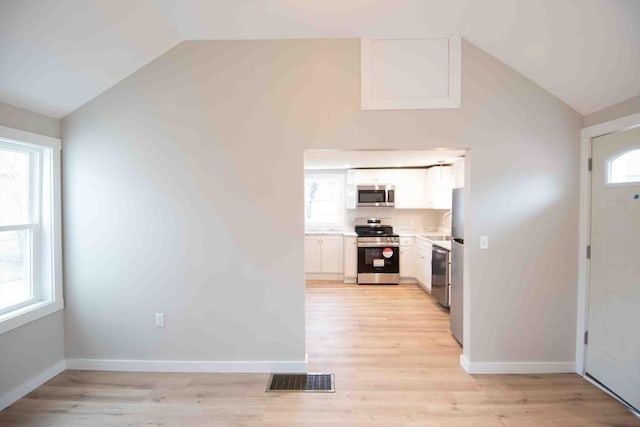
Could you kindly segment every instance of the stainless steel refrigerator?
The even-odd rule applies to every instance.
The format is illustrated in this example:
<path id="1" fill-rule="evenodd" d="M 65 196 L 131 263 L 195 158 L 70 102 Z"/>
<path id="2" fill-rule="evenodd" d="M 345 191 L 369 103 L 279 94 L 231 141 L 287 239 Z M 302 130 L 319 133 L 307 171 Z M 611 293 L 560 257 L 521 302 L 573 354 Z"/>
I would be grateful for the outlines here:
<path id="1" fill-rule="evenodd" d="M 451 276 L 450 280 L 451 284 L 450 297 L 450 330 L 455 339 L 462 345 L 463 341 L 463 260 L 464 236 L 464 188 L 453 189 L 452 200 L 452 239 L 451 262 Z"/>

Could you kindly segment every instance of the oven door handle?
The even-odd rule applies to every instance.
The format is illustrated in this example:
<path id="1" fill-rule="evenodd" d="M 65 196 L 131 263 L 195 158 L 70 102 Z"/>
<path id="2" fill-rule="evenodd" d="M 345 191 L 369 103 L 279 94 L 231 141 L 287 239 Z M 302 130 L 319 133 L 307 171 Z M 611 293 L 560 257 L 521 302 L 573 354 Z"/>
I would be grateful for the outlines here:
<path id="1" fill-rule="evenodd" d="M 358 243 L 357 246 L 359 248 L 377 248 L 396 247 L 400 247 L 399 243 Z"/>

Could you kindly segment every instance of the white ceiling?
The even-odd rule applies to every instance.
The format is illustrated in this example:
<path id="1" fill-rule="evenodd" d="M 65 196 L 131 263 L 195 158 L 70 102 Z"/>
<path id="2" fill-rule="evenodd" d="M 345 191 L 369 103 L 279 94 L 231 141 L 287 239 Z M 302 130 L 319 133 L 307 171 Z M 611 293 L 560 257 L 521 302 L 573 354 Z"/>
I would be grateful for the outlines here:
<path id="1" fill-rule="evenodd" d="M 534 81 L 582 113 L 587 114 L 640 94 L 640 0 L 259 0 L 110 0 L 0 0 L 0 101 L 55 117 L 63 117 L 182 41 L 200 39 L 349 38 L 363 36 L 414 36 L 458 33 L 471 42 Z"/>
<path id="2" fill-rule="evenodd" d="M 451 163 L 465 154 L 465 150 L 457 150 L 439 149 L 430 151 L 375 150 L 309 150 L 305 151 L 304 161 L 305 169 L 344 169 L 368 167 L 377 167 L 381 168 L 390 167 L 404 167 L 427 166 Z"/>

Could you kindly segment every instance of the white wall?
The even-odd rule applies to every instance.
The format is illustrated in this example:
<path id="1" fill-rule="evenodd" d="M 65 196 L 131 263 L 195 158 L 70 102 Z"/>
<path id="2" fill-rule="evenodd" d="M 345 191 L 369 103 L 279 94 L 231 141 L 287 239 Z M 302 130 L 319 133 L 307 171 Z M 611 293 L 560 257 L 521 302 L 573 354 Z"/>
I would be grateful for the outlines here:
<path id="1" fill-rule="evenodd" d="M 8 104 L 0 102 L 0 124 L 9 127 L 52 137 L 57 138 L 61 138 L 61 124 L 60 120 L 27 110 Z"/>
<path id="2" fill-rule="evenodd" d="M 0 410 L 7 399 L 18 397 L 13 393 L 18 390 L 26 390 L 21 387 L 44 372 L 64 361 L 63 315 L 60 311 L 12 330 L 0 335 Z M 6 104 L 0 103 L 0 125 L 6 126 L 54 137 L 60 138 L 60 121 L 52 118 Z"/>
<path id="3" fill-rule="evenodd" d="M 639 95 L 618 103 L 599 111 L 584 116 L 583 121 L 583 127 L 587 127 L 633 114 L 640 113 L 640 95 Z"/>
<path id="4" fill-rule="evenodd" d="M 575 347 L 578 156 L 578 134 L 583 117 L 544 90 L 470 44 L 463 44 L 463 108 L 455 110 L 361 111 L 359 107 L 359 40 L 293 40 L 285 41 L 208 41 L 183 43 L 67 117 L 63 122 L 66 298 L 65 322 L 67 357 L 91 358 L 242 360 L 299 360 L 304 357 L 303 220 L 303 150 L 387 148 L 421 150 L 444 146 L 459 149 L 470 148 L 471 203 L 468 230 L 473 338 L 465 349 L 471 361 L 573 361 Z M 153 327 L 153 312 L 167 312 L 167 328 Z M 490 236 L 490 250 L 478 250 L 479 235 Z"/>

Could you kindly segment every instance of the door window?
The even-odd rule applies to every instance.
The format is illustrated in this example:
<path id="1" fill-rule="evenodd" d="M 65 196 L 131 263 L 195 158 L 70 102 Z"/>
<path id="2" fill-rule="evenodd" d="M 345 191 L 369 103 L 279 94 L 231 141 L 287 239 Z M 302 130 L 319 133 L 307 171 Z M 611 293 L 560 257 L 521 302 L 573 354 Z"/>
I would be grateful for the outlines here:
<path id="1" fill-rule="evenodd" d="M 618 154 L 609 160 L 607 167 L 608 172 L 607 177 L 607 183 L 610 184 L 633 183 L 640 182 L 640 149 L 632 149 Z"/>

